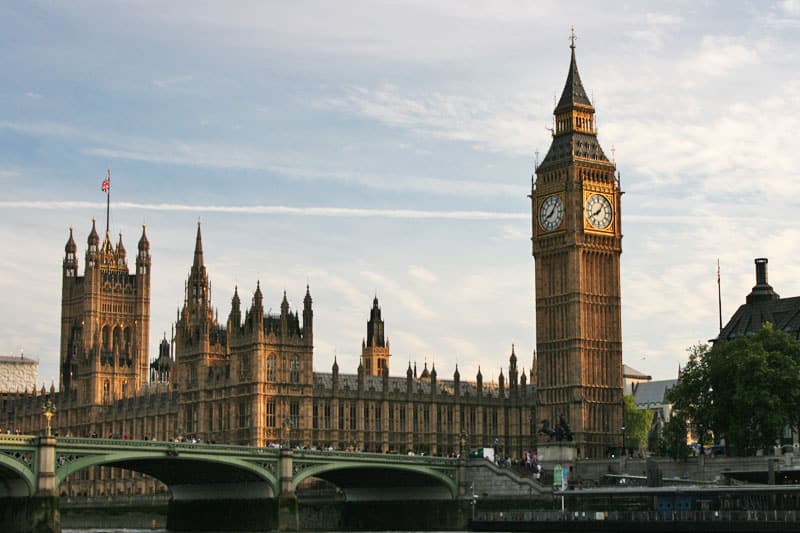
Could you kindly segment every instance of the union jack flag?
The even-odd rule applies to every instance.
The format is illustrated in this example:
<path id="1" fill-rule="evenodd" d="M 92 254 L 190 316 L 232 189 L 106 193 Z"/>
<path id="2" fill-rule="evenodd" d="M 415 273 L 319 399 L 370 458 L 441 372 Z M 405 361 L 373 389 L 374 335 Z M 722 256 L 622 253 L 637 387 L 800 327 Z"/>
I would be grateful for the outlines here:
<path id="1" fill-rule="evenodd" d="M 106 177 L 102 183 L 101 187 L 102 191 L 107 193 L 109 191 L 110 187 L 110 177 Z"/>

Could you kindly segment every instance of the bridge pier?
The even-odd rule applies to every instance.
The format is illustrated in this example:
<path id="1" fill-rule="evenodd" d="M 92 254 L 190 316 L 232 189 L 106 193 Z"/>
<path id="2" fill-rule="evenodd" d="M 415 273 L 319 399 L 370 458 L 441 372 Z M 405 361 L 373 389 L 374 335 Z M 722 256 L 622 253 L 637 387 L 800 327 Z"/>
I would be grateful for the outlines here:
<path id="1" fill-rule="evenodd" d="M 293 455 L 291 449 L 281 449 L 278 463 L 279 473 L 280 492 L 278 496 L 278 529 L 281 531 L 299 531 L 299 522 L 298 503 L 294 488 L 293 477 Z"/>
<path id="2" fill-rule="evenodd" d="M 50 435 L 38 438 L 36 454 L 33 460 L 36 476 L 36 489 L 34 495 L 30 497 L 10 497 L 0 498 L 0 531 L 8 533 L 61 533 L 58 496 L 55 485 L 55 457 L 56 439 Z"/>

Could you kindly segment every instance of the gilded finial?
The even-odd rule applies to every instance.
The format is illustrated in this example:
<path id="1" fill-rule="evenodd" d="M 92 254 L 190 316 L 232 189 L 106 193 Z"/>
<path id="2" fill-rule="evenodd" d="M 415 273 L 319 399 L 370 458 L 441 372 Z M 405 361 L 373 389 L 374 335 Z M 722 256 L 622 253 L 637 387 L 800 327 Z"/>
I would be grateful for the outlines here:
<path id="1" fill-rule="evenodd" d="M 570 48 L 574 50 L 575 48 L 575 41 L 577 38 L 574 31 L 574 26 L 571 26 L 570 38 L 571 44 L 570 43 Z"/>

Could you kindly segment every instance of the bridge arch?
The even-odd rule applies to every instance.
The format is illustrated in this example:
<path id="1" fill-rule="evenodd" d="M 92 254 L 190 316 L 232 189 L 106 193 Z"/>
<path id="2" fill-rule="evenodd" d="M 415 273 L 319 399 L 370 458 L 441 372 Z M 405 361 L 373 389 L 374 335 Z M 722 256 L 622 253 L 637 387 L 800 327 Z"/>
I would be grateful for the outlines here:
<path id="1" fill-rule="evenodd" d="M 36 476 L 33 463 L 35 459 L 35 454 L 31 451 L 22 450 L 15 452 L 0 453 L 0 497 L 25 497 L 32 496 L 36 490 Z"/>
<path id="2" fill-rule="evenodd" d="M 182 450 L 175 452 L 164 450 L 121 450 L 111 452 L 87 454 L 75 453 L 61 453 L 57 459 L 56 488 L 70 475 L 93 466 L 108 466 L 121 468 L 145 474 L 157 479 L 169 487 L 173 498 L 177 500 L 190 499 L 213 499 L 223 488 L 226 494 L 243 498 L 266 498 L 276 496 L 279 491 L 278 477 L 265 464 L 239 457 L 214 456 L 207 453 L 188 453 Z"/>
<path id="3" fill-rule="evenodd" d="M 305 466 L 301 463 L 296 465 L 293 481 L 295 487 L 308 478 L 315 477 L 332 483 L 343 491 L 348 501 L 423 499 L 453 500 L 458 496 L 458 483 L 453 471 L 441 471 L 431 467 L 417 464 L 366 463 L 342 461 L 336 462 L 321 463 Z"/>

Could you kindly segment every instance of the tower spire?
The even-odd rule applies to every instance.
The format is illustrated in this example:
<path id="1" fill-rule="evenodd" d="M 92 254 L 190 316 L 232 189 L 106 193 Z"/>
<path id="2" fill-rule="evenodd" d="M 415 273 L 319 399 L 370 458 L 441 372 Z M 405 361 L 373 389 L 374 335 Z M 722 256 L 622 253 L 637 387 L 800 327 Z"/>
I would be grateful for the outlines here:
<path id="1" fill-rule="evenodd" d="M 194 253 L 194 258 L 193 267 L 203 267 L 203 250 L 202 246 L 201 225 L 200 221 L 198 220 L 197 226 L 196 241 Z"/>

